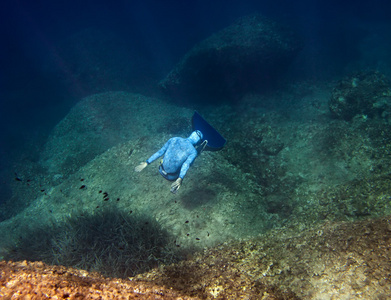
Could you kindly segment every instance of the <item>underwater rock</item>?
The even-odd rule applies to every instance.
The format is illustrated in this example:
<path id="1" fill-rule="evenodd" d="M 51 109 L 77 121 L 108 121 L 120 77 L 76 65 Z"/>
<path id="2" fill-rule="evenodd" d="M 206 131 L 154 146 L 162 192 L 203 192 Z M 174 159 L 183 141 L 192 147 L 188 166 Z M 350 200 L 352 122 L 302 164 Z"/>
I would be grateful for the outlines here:
<path id="1" fill-rule="evenodd" d="M 10 262 L 0 261 L 0 296 L 9 299 L 16 297 L 19 299 L 77 299 L 195 299 L 195 298 L 182 295 L 168 288 L 161 287 L 148 283 L 134 282 L 127 280 L 106 278 L 97 273 L 88 273 L 87 271 L 63 267 L 64 266 L 53 266 L 47 265 L 41 262 Z"/>
<path id="2" fill-rule="evenodd" d="M 16 262 L 0 261 L 0 296 L 9 299 L 17 294 L 24 299 L 40 299 L 45 297 L 75 299 L 238 299 L 352 299 L 356 298 L 369 299 L 386 299 L 390 298 L 389 279 L 391 264 L 389 247 L 390 217 L 354 222 L 325 223 L 320 226 L 299 232 L 282 229 L 272 231 L 255 238 L 233 242 L 228 242 L 196 254 L 181 262 L 160 267 L 128 279 L 107 278 L 99 274 L 61 266 L 52 266 L 39 262 L 20 261 Z"/>
<path id="3" fill-rule="evenodd" d="M 276 137 L 271 138 L 269 137 L 265 137 L 267 138 L 263 138 L 261 142 L 261 149 L 264 154 L 268 155 L 272 155 L 272 156 L 276 155 L 284 148 L 284 144 L 280 139 Z"/>
<path id="4" fill-rule="evenodd" d="M 40 158 L 40 164 L 47 168 L 50 174 L 63 174 L 62 180 L 95 157 L 113 146 L 123 142 L 156 133 L 187 134 L 190 130 L 190 122 L 192 111 L 167 104 L 158 99 L 137 94 L 122 92 L 107 92 L 109 93 L 96 94 L 85 98 L 75 105 L 64 119 L 54 128 L 45 145 Z M 158 114 L 152 113 L 158 110 Z"/>
<path id="5" fill-rule="evenodd" d="M 289 117 L 301 116 L 296 124 L 278 114 L 255 113 L 252 104 L 265 105 L 257 99 L 236 105 L 252 109 L 245 115 L 241 109 L 230 110 L 218 108 L 206 114 L 207 119 L 216 120 L 217 124 L 225 124 L 223 132 L 229 143 L 221 152 L 203 152 L 194 163 L 180 192 L 175 196 L 169 192 L 170 183 L 159 176 L 157 162 L 141 173 L 134 172 L 134 167 L 154 152 L 171 136 L 186 115 L 187 110 L 169 110 L 176 118 L 163 120 L 167 108 L 141 99 L 131 101 L 136 113 L 129 115 L 131 122 L 143 130 L 140 136 L 133 131 L 125 131 L 131 135 L 129 140 L 107 150 L 79 168 L 75 173 L 63 179 L 56 172 L 57 186 L 45 184 L 36 188 L 45 189 L 31 205 L 9 220 L 0 223 L 0 257 L 5 257 L 12 245 L 21 245 L 21 238 L 28 234 L 27 228 L 34 229 L 38 226 L 64 223 L 72 217 L 75 222 L 75 229 L 79 228 L 81 212 L 84 216 L 93 215 L 99 220 L 108 205 L 114 205 L 123 213 L 127 213 L 133 218 L 146 214 L 175 236 L 174 246 L 189 252 L 189 261 L 169 266 L 161 266 L 141 276 L 159 286 L 165 286 L 184 295 L 189 295 L 203 299 L 236 299 L 240 298 L 259 299 L 278 293 L 273 299 L 305 299 L 362 297 L 366 299 L 389 298 L 388 275 L 390 271 L 389 245 L 390 219 L 345 223 L 335 226 L 334 220 L 354 220 L 370 217 L 379 217 L 390 214 L 390 160 L 391 136 L 388 124 L 371 120 L 352 127 L 349 123 L 328 119 L 315 109 L 308 112 L 311 118 L 302 118 L 303 106 L 298 105 L 296 110 L 289 110 Z M 112 136 L 116 136 L 115 126 L 121 119 L 119 114 L 129 112 L 127 101 L 105 95 L 106 100 L 97 98 L 80 106 L 80 122 L 103 121 Z M 36 180 L 31 175 L 16 169 L 17 176 L 23 181 L 16 181 L 13 172 L 10 180 L 14 185 L 34 184 Z M 89 137 L 70 127 L 66 127 L 69 141 Z M 273 140 L 283 142 L 284 148 L 274 156 L 270 154 Z M 7 288 L 17 288 L 9 277 L 0 275 L 0 291 L 4 282 Z M 110 118 L 92 111 L 100 107 L 102 100 Z M 195 256 L 192 249 L 210 248 L 204 256 Z M 100 117 L 86 121 L 82 117 L 90 110 L 92 115 Z M 127 248 L 121 246 L 106 255 L 112 255 Z M 30 237 L 42 241 L 42 233 Z M 98 131 L 97 136 L 107 137 L 105 131 Z M 242 240 L 263 234 L 261 239 Z M 238 246 L 225 242 L 237 239 Z M 95 146 L 93 142 L 85 142 L 86 147 Z M 98 235 L 88 234 L 94 242 Z M 45 244 L 45 251 L 51 251 L 50 245 Z M 119 127 L 118 132 L 131 129 Z M 109 241 L 120 236 L 111 235 Z M 88 255 L 93 255 L 93 251 L 84 251 Z M 103 232 L 91 224 L 92 229 Z M 287 101 L 284 94 L 280 101 Z M 311 105 L 306 98 L 302 102 Z M 329 99 L 322 98 L 326 105 Z"/>
<path id="6" fill-rule="evenodd" d="M 291 30 L 282 26 L 259 15 L 255 14 L 241 18 L 233 24 L 220 31 L 201 42 L 191 49 L 168 75 L 160 83 L 160 87 L 167 93 L 174 97 L 182 97 L 207 100 L 216 97 L 224 97 L 232 100 L 246 91 L 265 86 L 282 72 L 293 59 L 301 48 L 301 42 Z"/>
<path id="7" fill-rule="evenodd" d="M 334 89 L 333 89 L 331 98 L 329 102 L 329 107 L 331 112 L 334 117 L 348 121 L 357 115 L 361 114 L 365 118 L 379 116 L 385 118 L 389 116 L 391 111 L 391 85 L 389 80 L 382 74 L 378 72 L 361 72 L 350 76 L 349 76 L 339 81 Z"/>
<path id="8" fill-rule="evenodd" d="M 180 291 L 186 295 L 196 295 L 202 299 L 353 299 L 357 298 L 370 299 L 388 299 L 391 295 L 388 282 L 391 265 L 389 248 L 390 216 L 386 218 L 356 222 L 329 223 L 298 233 L 293 233 L 286 229 L 275 230 L 260 237 L 238 242 L 225 243 L 185 261 L 138 275 L 135 280 L 146 281 L 163 286 L 170 286 L 175 291 Z"/>

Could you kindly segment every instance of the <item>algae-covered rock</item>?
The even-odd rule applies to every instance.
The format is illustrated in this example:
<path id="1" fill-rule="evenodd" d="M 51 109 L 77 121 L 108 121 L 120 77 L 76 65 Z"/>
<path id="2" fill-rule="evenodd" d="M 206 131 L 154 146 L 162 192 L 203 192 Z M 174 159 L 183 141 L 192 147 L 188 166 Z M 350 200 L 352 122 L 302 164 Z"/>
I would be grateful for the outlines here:
<path id="1" fill-rule="evenodd" d="M 301 43 L 296 35 L 288 28 L 282 26 L 259 15 L 256 14 L 242 18 L 233 24 L 207 38 L 190 50 L 160 84 L 164 91 L 175 97 L 189 97 L 210 99 L 214 97 L 224 97 L 232 99 L 244 92 L 252 89 L 256 86 L 261 86 L 267 83 L 280 74 L 293 59 L 301 47 Z"/>
<path id="2" fill-rule="evenodd" d="M 136 277 L 142 284 L 145 280 L 164 286 L 170 286 L 175 290 L 187 294 L 196 295 L 203 299 L 334 299 L 388 299 L 391 294 L 388 281 L 391 268 L 389 247 L 390 225 L 390 217 L 380 219 L 357 222 L 329 223 L 298 233 L 293 233 L 288 230 L 277 230 L 253 239 L 221 245 L 181 263 L 156 269 Z"/>
<path id="3" fill-rule="evenodd" d="M 129 279 L 108 278 L 96 273 L 90 273 L 84 270 L 48 265 L 41 262 L 0 262 L 0 295 L 10 298 L 16 294 L 26 297 L 56 297 L 65 298 L 90 297 L 145 299 L 323 299 L 353 299 L 357 298 L 370 299 L 386 299 L 390 298 L 389 275 L 391 269 L 389 245 L 390 225 L 390 217 L 379 219 L 356 222 L 330 223 L 297 233 L 285 229 L 276 230 L 252 239 L 223 244 L 195 255 L 179 263 L 163 266 Z"/>
<path id="4" fill-rule="evenodd" d="M 166 267 L 162 266 L 138 277 L 158 284 L 171 287 L 182 294 L 208 299 L 221 298 L 233 299 L 242 297 L 266 299 L 273 291 L 278 299 L 318 299 L 322 294 L 334 298 L 341 292 L 346 299 L 361 295 L 366 298 L 389 297 L 388 280 L 383 274 L 389 274 L 388 240 L 390 219 L 357 221 L 363 219 L 382 217 L 391 213 L 390 159 L 391 137 L 388 124 L 379 119 L 356 118 L 350 123 L 330 119 L 327 113 L 328 95 L 323 98 L 323 110 L 305 99 L 287 114 L 283 109 L 269 114 L 259 108 L 266 102 L 255 97 L 239 104 L 234 108 L 207 108 L 199 112 L 227 137 L 227 146 L 217 152 L 204 151 L 194 162 L 177 194 L 170 193 L 170 183 L 159 175 L 157 160 L 139 174 L 133 168 L 157 150 L 173 135 L 186 136 L 189 132 L 192 111 L 171 106 L 162 107 L 159 101 L 124 93 L 100 94 L 81 102 L 76 115 L 74 111 L 60 125 L 62 135 L 55 135 L 57 149 L 72 144 L 63 154 L 78 153 L 78 145 L 94 150 L 93 136 L 115 137 L 115 144 L 76 168 L 57 183 L 14 181 L 31 189 L 38 189 L 38 196 L 26 208 L 0 224 L 0 258 L 37 258 L 29 251 L 37 251 L 39 259 L 52 262 L 46 255 L 65 255 L 67 265 L 96 270 L 103 260 L 115 269 L 106 271 L 106 275 L 116 276 L 131 267 L 128 260 L 120 260 L 136 245 L 136 254 L 151 254 L 144 260 L 149 263 L 169 262 L 181 258 L 173 248 L 191 260 Z M 103 120 L 105 125 L 96 136 L 90 120 Z M 213 247 L 202 255 L 194 255 L 194 251 Z M 153 244 L 147 249 L 148 237 L 155 236 Z M 356 221 L 352 223 L 333 223 L 341 220 Z M 144 265 L 139 267 L 141 271 L 148 269 Z M 28 178 L 18 171 L 20 178 Z M 81 143 L 84 136 L 89 142 Z M 286 94 L 280 100 L 286 102 Z M 83 243 L 76 243 L 83 237 Z M 123 124 L 134 121 L 133 125 Z M 127 138 L 122 140 L 120 133 Z"/>
<path id="5" fill-rule="evenodd" d="M 331 112 L 334 117 L 348 121 L 357 115 L 361 114 L 364 118 L 367 117 L 381 116 L 385 117 L 384 112 L 388 111 L 387 117 L 391 110 L 391 85 L 389 80 L 384 75 L 377 72 L 361 72 L 345 78 L 338 82 L 336 86 L 333 90 L 331 98 L 329 102 L 329 107 Z"/>
<path id="6" fill-rule="evenodd" d="M 65 118 L 54 128 L 47 142 L 41 155 L 40 162 L 50 173 L 61 177 L 69 175 L 98 155 L 115 145 L 128 140 L 158 133 L 166 133 L 184 135 L 188 134 L 190 130 L 190 121 L 193 111 L 188 109 L 178 107 L 165 103 L 158 99 L 125 92 L 107 92 L 109 93 L 96 94 L 85 98 L 75 105 Z"/>

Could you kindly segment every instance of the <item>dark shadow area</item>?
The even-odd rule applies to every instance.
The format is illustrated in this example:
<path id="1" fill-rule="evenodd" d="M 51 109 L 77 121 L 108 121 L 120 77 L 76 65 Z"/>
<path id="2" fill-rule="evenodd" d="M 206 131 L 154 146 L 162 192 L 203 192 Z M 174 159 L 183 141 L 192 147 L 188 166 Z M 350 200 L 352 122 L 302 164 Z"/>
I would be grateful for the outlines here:
<path id="1" fill-rule="evenodd" d="M 41 196 L 46 194 L 49 186 L 55 182 L 49 184 L 46 170 L 37 163 L 35 159 L 27 153 L 20 158 L 20 162 L 0 169 L 0 222 L 13 217 L 28 207 Z"/>
<path id="2" fill-rule="evenodd" d="M 12 191 L 10 187 L 5 183 L 5 179 L 2 177 L 0 177 L 1 182 L 0 191 L 0 222 L 1 222 L 8 218 L 5 206 L 6 206 L 7 200 L 11 198 L 12 194 Z"/>
<path id="3" fill-rule="evenodd" d="M 26 231 L 16 244 L 8 248 L 4 256 L 5 260 L 19 261 L 23 260 L 34 261 L 42 261 L 49 264 L 61 265 L 99 272 L 104 276 L 126 278 L 149 270 L 163 263 L 168 264 L 179 261 L 182 255 L 176 246 L 174 240 L 167 232 L 162 230 L 157 222 L 149 217 L 121 212 L 114 206 L 109 206 L 94 213 L 85 212 L 68 218 L 62 225 L 58 225 L 37 227 Z"/>
<path id="4" fill-rule="evenodd" d="M 17 196 L 13 196 L 13 192 L 10 186 L 3 181 L 0 190 L 1 195 L 0 198 L 0 222 L 2 222 L 13 217 L 28 207 L 32 202 Z"/>
<path id="5" fill-rule="evenodd" d="M 206 188 L 201 188 L 197 189 L 194 189 L 184 194 L 180 199 L 181 202 L 184 207 L 189 210 L 192 210 L 200 206 L 213 203 L 215 199 L 217 194 L 214 190 Z"/>
<path id="6" fill-rule="evenodd" d="M 230 176 L 232 174 L 226 174 L 217 170 L 213 170 L 208 178 L 208 180 L 211 184 L 215 184 L 220 185 L 229 190 L 233 192 L 242 192 L 244 191 L 244 187 L 243 187 L 236 181 L 234 177 Z"/>

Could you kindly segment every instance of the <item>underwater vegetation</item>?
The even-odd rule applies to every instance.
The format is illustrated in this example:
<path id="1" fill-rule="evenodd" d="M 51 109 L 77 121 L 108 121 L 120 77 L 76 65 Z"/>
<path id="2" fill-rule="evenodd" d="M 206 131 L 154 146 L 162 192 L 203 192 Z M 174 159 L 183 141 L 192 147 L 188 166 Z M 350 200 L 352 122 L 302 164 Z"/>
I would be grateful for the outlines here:
<path id="1" fill-rule="evenodd" d="M 356 222 L 328 223 L 297 233 L 284 229 L 275 230 L 259 237 L 248 240 L 225 243 L 197 254 L 185 261 L 170 265 L 162 266 L 128 280 L 105 278 L 100 274 L 59 266 L 52 266 L 39 262 L 0 262 L 0 296 L 23 295 L 54 296 L 72 299 L 78 297 L 104 296 L 110 299 L 122 299 L 126 297 L 140 299 L 326 299 L 389 299 L 389 275 L 391 270 L 389 251 L 391 221 L 389 217 Z"/>
<path id="2" fill-rule="evenodd" d="M 266 234 L 249 240 L 224 243 L 197 255 L 191 260 L 153 270 L 135 277 L 142 283 L 146 281 L 165 286 L 172 286 L 174 290 L 181 291 L 188 295 L 195 295 L 201 299 L 359 299 L 387 299 L 389 294 L 389 276 L 391 269 L 389 249 L 391 225 L 389 217 L 379 219 L 354 222 L 328 223 L 294 234 L 286 229 L 273 230 Z"/>
<path id="3" fill-rule="evenodd" d="M 136 216 L 130 212 L 126 214 L 112 206 L 108 206 L 93 214 L 86 212 L 81 212 L 65 219 L 63 223 L 57 223 L 52 226 L 43 226 L 27 230 L 13 245 L 8 248 L 4 259 L 16 261 L 24 260 L 35 261 L 40 261 L 50 264 L 60 265 L 98 272 L 107 277 L 113 277 L 126 278 L 146 271 L 163 263 L 172 263 L 178 260 L 181 255 L 174 242 L 168 233 L 160 229 L 159 224 L 151 218 L 146 216 Z"/>

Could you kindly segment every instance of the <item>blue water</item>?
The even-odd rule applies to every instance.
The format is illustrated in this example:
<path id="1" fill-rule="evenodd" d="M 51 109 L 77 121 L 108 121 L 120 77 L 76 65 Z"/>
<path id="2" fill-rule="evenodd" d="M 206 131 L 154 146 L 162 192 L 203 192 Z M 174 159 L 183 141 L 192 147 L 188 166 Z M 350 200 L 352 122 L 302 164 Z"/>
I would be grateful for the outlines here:
<path id="1" fill-rule="evenodd" d="M 43 154 L 42 150 L 52 130 L 82 98 L 104 92 L 123 91 L 158 97 L 171 104 L 177 103 L 159 89 L 158 82 L 164 78 L 193 46 L 231 24 L 240 17 L 258 13 L 288 27 L 300 37 L 303 46 L 280 80 L 293 86 L 303 84 L 308 90 L 311 82 L 327 87 L 355 71 L 376 70 L 391 78 L 391 19 L 389 15 L 391 8 L 389 1 L 287 1 L 151 1 L 67 1 L 61 4 L 54 1 L 25 1 L 3 1 L 0 6 L 0 220 L 9 218 L 33 202 L 35 198 L 22 198 L 30 192 L 14 193 L 19 182 L 35 188 L 38 196 L 43 194 L 50 184 L 41 178 L 33 178 L 44 173 L 38 166 Z M 245 101 L 220 99 L 216 102 L 221 108 L 210 113 L 207 108 L 209 103 L 183 100 L 181 105 L 190 110 L 197 108 L 206 115 L 228 140 L 224 158 L 246 174 L 254 177 L 262 188 L 260 196 L 271 195 L 266 212 L 288 218 L 295 208 L 295 204 L 286 205 L 285 191 L 281 184 L 284 171 L 278 163 L 290 163 L 281 159 L 273 160 L 284 147 L 283 143 L 271 141 L 284 134 L 274 128 L 261 134 L 270 134 L 264 150 L 267 155 L 259 154 L 255 146 L 264 137 L 257 133 L 241 139 L 242 128 L 250 128 L 249 123 L 242 126 L 240 116 L 253 117 L 252 113 L 264 112 L 266 116 L 261 123 L 274 113 L 289 114 L 292 107 L 306 107 L 292 119 L 296 122 L 311 109 L 323 110 L 325 101 L 308 97 L 307 104 L 304 91 L 300 97 L 261 103 L 247 99 L 249 106 L 232 113 Z M 325 147 L 319 147 L 319 156 L 313 157 L 314 172 L 322 184 L 335 169 L 324 170 L 318 165 L 323 155 L 327 161 L 329 148 L 334 154 L 334 144 L 342 139 L 326 135 Z M 93 115 L 99 121 L 110 130 L 117 129 L 119 133 L 99 149 L 94 149 L 94 155 L 98 155 L 117 143 L 120 137 L 126 136 L 122 142 L 132 138 L 121 132 L 121 121 L 103 124 L 104 117 Z M 172 123 L 162 125 L 155 131 L 168 135 L 186 132 L 180 128 L 186 118 L 177 116 Z M 243 187 L 236 187 L 228 176 L 216 176 L 214 184 L 229 185 L 241 193 L 247 193 Z M 253 156 L 265 159 L 272 176 L 252 165 Z M 268 96 L 280 93 L 278 82 L 271 82 Z M 254 143 L 241 152 L 242 142 Z M 250 212 L 255 208 L 247 203 L 242 207 Z M 288 187 L 293 189 L 301 184 L 299 180 Z M 7 211 L 14 203 L 17 207 L 14 212 Z M 68 162 L 75 170 L 76 160 Z M 25 167 L 24 174 L 19 173 L 21 164 Z M 190 207 L 195 206 L 192 197 L 188 202 Z M 345 175 L 340 174 L 333 179 L 337 181 Z M 223 116 L 221 112 L 226 110 L 231 114 Z M 214 190 L 208 194 L 212 199 L 215 195 Z M 214 113 L 222 118 L 213 119 Z M 361 120 L 368 120 L 364 113 Z M 295 157 L 285 153 L 289 159 Z M 301 97 L 301 103 L 294 102 Z M 329 185 L 336 184 L 332 179 Z"/>
<path id="2" fill-rule="evenodd" d="M 300 75 L 306 78 L 330 78 L 344 73 L 348 65 L 361 59 L 360 44 L 368 35 L 377 35 L 376 44 L 370 49 L 377 58 L 370 55 L 369 67 L 379 68 L 378 61 L 384 59 L 390 48 L 391 41 L 380 38 L 386 35 L 390 21 L 388 13 L 391 5 L 386 1 L 202 1 L 152 1 L 71 1 L 61 4 L 51 1 L 3 1 L 0 10 L 0 30 L 2 38 L 0 52 L 0 85 L 1 165 L 9 166 L 9 160 L 20 154 L 21 148 L 26 147 L 25 143 L 40 141 L 80 98 L 97 90 L 92 87 L 83 86 L 83 81 L 74 83 L 73 87 L 63 87 L 56 79 L 56 75 L 47 69 L 47 59 L 53 55 L 61 55 L 58 48 L 59 42 L 87 28 L 112 31 L 119 35 L 132 56 L 137 57 L 136 66 L 143 79 L 130 81 L 129 85 L 145 85 L 148 80 L 153 81 L 162 78 L 185 53 L 196 43 L 229 24 L 239 17 L 256 12 L 292 26 L 304 37 L 306 46 L 300 59 Z M 69 61 L 61 62 L 60 56 L 56 72 L 67 72 Z M 386 66 L 380 66 L 385 70 L 389 65 L 389 59 Z M 110 89 L 110 84 L 105 88 Z"/>

